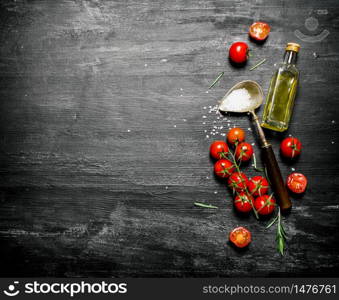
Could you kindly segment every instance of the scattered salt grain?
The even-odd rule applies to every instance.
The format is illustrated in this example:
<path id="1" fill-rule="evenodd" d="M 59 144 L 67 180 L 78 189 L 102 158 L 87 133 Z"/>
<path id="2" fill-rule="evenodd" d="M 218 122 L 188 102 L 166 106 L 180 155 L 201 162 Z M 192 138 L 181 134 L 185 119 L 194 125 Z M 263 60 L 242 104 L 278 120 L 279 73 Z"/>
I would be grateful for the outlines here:
<path id="1" fill-rule="evenodd" d="M 204 130 L 205 133 L 207 133 L 207 130 Z"/>
<path id="2" fill-rule="evenodd" d="M 165 189 L 168 189 L 168 186 L 166 186 Z"/>
<path id="3" fill-rule="evenodd" d="M 209 91 L 206 91 L 206 93 L 209 93 Z"/>
<path id="4" fill-rule="evenodd" d="M 204 125 L 207 123 L 205 122 L 201 123 Z"/>
<path id="5" fill-rule="evenodd" d="M 185 122 L 188 120 L 184 119 L 182 120 Z"/>
<path id="6" fill-rule="evenodd" d="M 208 108 L 206 107 L 205 105 L 203 108 L 204 110 Z"/>
<path id="7" fill-rule="evenodd" d="M 167 59 L 162 59 L 161 62 L 167 62 Z"/>
<path id="8" fill-rule="evenodd" d="M 182 97 L 184 95 L 182 94 L 179 96 Z"/>
<path id="9" fill-rule="evenodd" d="M 335 120 L 332 120 L 331 123 L 334 124 L 336 123 Z"/>
<path id="10" fill-rule="evenodd" d="M 248 128 L 248 131 L 252 131 L 252 129 L 250 128 Z"/>
<path id="11" fill-rule="evenodd" d="M 207 177 L 206 175 L 206 179 L 209 179 L 208 175 Z"/>
<path id="12" fill-rule="evenodd" d="M 254 144 L 256 143 L 251 143 L 252 146 L 256 145 Z"/>
<path id="13" fill-rule="evenodd" d="M 183 88 L 180 88 L 181 91 L 183 91 Z"/>
<path id="14" fill-rule="evenodd" d="M 206 135 L 206 138 L 209 138 L 209 135 Z"/>
<path id="15" fill-rule="evenodd" d="M 127 132 L 131 132 L 130 128 L 129 130 L 128 128 Z"/>
<path id="16" fill-rule="evenodd" d="M 333 141 L 331 141 L 331 144 L 335 144 L 335 142 Z"/>
<path id="17" fill-rule="evenodd" d="M 216 191 L 214 191 L 214 194 L 218 194 L 218 192 Z"/>
<path id="18" fill-rule="evenodd" d="M 143 65 L 146 67 L 149 65 L 145 64 Z"/>
<path id="19" fill-rule="evenodd" d="M 208 118 L 205 116 L 205 115 L 201 117 L 203 118 Z"/>
<path id="20" fill-rule="evenodd" d="M 295 168 L 291 168 L 291 171 L 295 171 Z"/>
<path id="21" fill-rule="evenodd" d="M 178 127 L 176 126 L 178 125 L 174 125 L 174 128 Z"/>

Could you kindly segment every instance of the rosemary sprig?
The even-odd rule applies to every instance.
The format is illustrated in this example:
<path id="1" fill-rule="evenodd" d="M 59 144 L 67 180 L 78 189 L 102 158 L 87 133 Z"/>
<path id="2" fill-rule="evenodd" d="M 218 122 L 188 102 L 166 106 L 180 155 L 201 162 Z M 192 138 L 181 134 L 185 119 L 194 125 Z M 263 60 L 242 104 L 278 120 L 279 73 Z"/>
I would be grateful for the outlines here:
<path id="1" fill-rule="evenodd" d="M 266 62 L 266 59 L 262 59 L 264 60 L 259 61 L 257 64 L 250 68 L 250 72 L 251 71 L 255 69 L 261 65 L 265 62 Z"/>
<path id="2" fill-rule="evenodd" d="M 255 153 L 253 153 L 253 163 L 252 165 L 254 169 L 258 172 L 264 172 L 264 169 L 262 168 L 257 167 L 257 163 Z"/>
<path id="3" fill-rule="evenodd" d="M 224 74 L 224 72 L 221 72 L 209 87 L 209 89 L 210 89 L 215 86 L 215 85 L 221 78 Z"/>
<path id="4" fill-rule="evenodd" d="M 274 223 L 277 223 L 277 231 L 276 235 L 277 249 L 279 253 L 283 256 L 284 255 L 284 251 L 286 247 L 285 243 L 287 238 L 285 229 L 284 228 L 282 223 L 281 216 L 280 208 L 278 208 L 278 213 L 276 217 L 266 226 L 266 229 L 270 228 Z"/>
<path id="5" fill-rule="evenodd" d="M 194 205 L 197 206 L 207 208 L 216 209 L 219 207 L 212 205 L 206 204 L 198 202 L 195 202 Z"/>

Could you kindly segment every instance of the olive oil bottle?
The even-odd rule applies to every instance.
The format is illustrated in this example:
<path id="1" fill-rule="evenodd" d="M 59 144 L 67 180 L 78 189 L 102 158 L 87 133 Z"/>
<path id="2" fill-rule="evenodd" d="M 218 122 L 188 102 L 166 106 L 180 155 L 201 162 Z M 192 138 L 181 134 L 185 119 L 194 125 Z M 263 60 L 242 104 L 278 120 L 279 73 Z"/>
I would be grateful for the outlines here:
<path id="1" fill-rule="evenodd" d="M 266 102 L 263 114 L 261 126 L 272 130 L 282 132 L 288 129 L 288 125 L 292 114 L 298 83 L 299 76 L 299 72 L 296 66 L 296 59 L 301 45 L 294 43 L 288 43 L 286 47 L 283 63 L 282 62 L 272 78 L 266 100 Z"/>

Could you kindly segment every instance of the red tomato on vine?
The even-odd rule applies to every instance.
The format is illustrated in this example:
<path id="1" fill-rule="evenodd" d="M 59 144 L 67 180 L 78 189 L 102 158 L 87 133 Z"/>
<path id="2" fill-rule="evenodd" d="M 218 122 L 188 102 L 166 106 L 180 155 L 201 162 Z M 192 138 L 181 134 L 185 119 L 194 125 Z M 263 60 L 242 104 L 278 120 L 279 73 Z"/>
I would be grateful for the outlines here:
<path id="1" fill-rule="evenodd" d="M 210 155 L 215 159 L 223 159 L 227 158 L 227 155 L 229 151 L 229 148 L 226 142 L 222 141 L 214 141 L 210 146 Z"/>
<path id="2" fill-rule="evenodd" d="M 262 176 L 255 176 L 251 178 L 248 183 L 248 189 L 251 195 L 256 196 L 261 196 L 267 193 L 269 186 L 269 184 L 266 178 Z"/>
<path id="3" fill-rule="evenodd" d="M 243 142 L 239 144 L 238 144 L 235 151 L 235 156 L 238 161 L 240 161 L 244 162 L 250 160 L 253 154 L 253 148 L 249 143 Z"/>
<path id="4" fill-rule="evenodd" d="M 214 171 L 217 176 L 221 178 L 227 178 L 233 173 L 235 168 L 232 162 L 226 159 L 221 159 L 217 161 L 214 166 Z"/>

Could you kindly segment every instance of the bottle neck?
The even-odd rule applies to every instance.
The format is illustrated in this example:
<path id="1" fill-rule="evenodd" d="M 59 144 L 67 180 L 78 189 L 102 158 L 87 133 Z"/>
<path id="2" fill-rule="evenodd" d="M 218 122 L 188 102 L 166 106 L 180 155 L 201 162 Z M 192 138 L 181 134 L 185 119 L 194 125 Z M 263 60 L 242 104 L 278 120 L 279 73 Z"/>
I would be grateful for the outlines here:
<path id="1" fill-rule="evenodd" d="M 289 51 L 289 50 L 285 52 L 284 58 L 283 62 L 287 64 L 296 64 L 297 57 L 297 53 L 294 51 Z"/>

